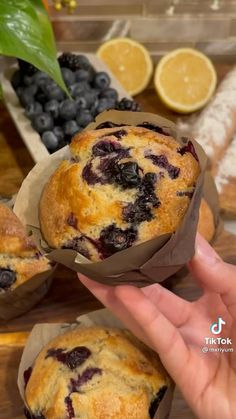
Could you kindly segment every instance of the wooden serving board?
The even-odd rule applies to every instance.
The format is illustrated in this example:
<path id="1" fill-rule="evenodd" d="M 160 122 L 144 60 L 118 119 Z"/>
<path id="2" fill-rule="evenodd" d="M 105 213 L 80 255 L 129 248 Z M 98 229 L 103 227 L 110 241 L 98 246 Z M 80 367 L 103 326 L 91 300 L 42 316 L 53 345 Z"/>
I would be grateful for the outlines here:
<path id="1" fill-rule="evenodd" d="M 21 335 L 22 339 L 19 343 L 19 335 L 10 335 L 11 338 L 15 337 L 16 341 L 12 345 L 5 343 L 10 340 L 8 333 L 21 332 L 29 332 L 35 323 L 44 322 L 73 322 L 78 315 L 101 307 L 100 303 L 82 286 L 74 273 L 69 271 L 63 267 L 58 267 L 52 287 L 45 299 L 28 313 L 16 319 L 6 322 L 0 322 L 0 386 L 1 390 L 0 397 L 0 419 L 24 419 L 23 410 L 23 404 L 18 392 L 16 381 L 18 368 L 25 338 L 25 334 Z M 27 150 L 8 113 L 4 107 L 0 104 L 0 195 L 11 195 L 17 192 L 24 178 L 34 165 L 34 161 Z M 165 282 L 166 286 L 179 295 L 189 300 L 195 300 L 201 293 L 190 274 L 182 272 Z M 230 263 L 236 264 L 236 236 L 223 231 L 215 241 L 214 246 L 221 256 Z M 142 106 L 143 110 L 158 113 L 175 120 L 177 115 L 167 110 L 159 101 L 151 85 L 146 91 L 137 97 Z M 180 392 L 176 388 L 170 419 L 194 419 L 193 415 L 183 399 Z M 230 66 L 222 65 L 218 67 L 218 74 L 223 75 L 229 70 Z"/>

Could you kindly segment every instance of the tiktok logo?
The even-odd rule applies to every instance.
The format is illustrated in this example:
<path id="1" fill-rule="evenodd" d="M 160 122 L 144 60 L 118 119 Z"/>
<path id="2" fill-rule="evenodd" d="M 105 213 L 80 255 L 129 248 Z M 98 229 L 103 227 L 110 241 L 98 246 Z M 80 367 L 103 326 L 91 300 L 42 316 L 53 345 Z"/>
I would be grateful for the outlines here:
<path id="1" fill-rule="evenodd" d="M 226 322 L 220 317 L 217 318 L 219 319 L 215 322 L 211 324 L 210 329 L 211 332 L 216 335 L 220 334 L 222 331 L 222 326 L 226 324 Z"/>

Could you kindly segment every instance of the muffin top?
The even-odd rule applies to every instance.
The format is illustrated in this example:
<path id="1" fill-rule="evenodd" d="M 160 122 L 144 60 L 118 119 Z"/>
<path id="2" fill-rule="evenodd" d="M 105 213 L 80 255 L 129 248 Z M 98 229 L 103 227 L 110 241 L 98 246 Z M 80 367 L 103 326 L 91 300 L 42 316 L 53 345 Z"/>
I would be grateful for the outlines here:
<path id="1" fill-rule="evenodd" d="M 25 392 L 25 399 L 31 414 L 34 418 L 56 419 L 70 419 L 74 418 L 93 419 L 148 419 L 152 418 L 170 382 L 169 378 L 159 360 L 158 356 L 127 331 L 117 329 L 97 327 L 76 329 L 54 338 L 39 354 L 32 368 L 25 372 L 26 387 Z"/>
<path id="2" fill-rule="evenodd" d="M 198 159 L 191 141 L 181 147 L 179 143 L 171 136 L 142 127 L 123 126 L 118 128 L 107 128 L 84 132 L 76 135 L 72 141 L 70 147 L 72 159 L 62 162 L 47 183 L 42 194 L 40 205 L 40 219 L 42 232 L 49 245 L 54 248 L 72 248 L 91 260 L 96 261 L 106 258 L 119 251 L 161 235 L 174 232 L 178 227 L 186 212 L 190 202 L 200 170 Z"/>
<path id="3" fill-rule="evenodd" d="M 10 208 L 0 204 L 0 292 L 6 291 L 10 289 L 12 290 L 22 283 L 36 274 L 50 269 L 51 267 L 49 260 L 41 255 L 31 238 L 27 236 L 24 226 L 22 225 L 20 221 Z"/>

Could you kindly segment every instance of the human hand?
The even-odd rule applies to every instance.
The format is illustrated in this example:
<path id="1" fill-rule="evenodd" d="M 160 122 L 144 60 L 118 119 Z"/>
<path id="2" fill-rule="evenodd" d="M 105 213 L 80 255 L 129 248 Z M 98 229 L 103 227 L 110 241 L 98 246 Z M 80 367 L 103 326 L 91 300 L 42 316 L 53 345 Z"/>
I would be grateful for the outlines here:
<path id="1" fill-rule="evenodd" d="M 196 252 L 194 257 L 188 265 L 190 271 L 203 290 L 203 295 L 195 302 L 187 302 L 166 289 L 159 284 L 155 284 L 141 289 L 131 286 L 106 286 L 79 275 L 81 282 L 131 330 L 138 338 L 157 351 L 164 365 L 182 392 L 187 402 L 198 417 L 202 419 L 231 419 L 236 418 L 236 399 L 235 395 L 236 381 L 236 267 L 223 262 L 218 255 L 204 239 L 198 235 L 196 242 Z M 227 346 L 222 344 L 208 345 L 208 348 L 233 348 L 235 352 L 213 352 L 203 353 L 202 348 L 207 346 L 204 337 L 230 338 L 233 343 Z M 226 323 L 222 329 L 222 333 L 214 336 L 210 331 L 210 326 L 220 315 Z"/>

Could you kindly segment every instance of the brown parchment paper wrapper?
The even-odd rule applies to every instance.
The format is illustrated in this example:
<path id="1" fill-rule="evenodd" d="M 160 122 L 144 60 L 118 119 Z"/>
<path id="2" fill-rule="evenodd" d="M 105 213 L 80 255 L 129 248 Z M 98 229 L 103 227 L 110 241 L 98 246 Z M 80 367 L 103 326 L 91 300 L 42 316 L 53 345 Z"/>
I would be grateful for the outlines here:
<path id="1" fill-rule="evenodd" d="M 36 165 L 24 181 L 18 194 L 14 208 L 15 212 L 22 222 L 30 228 L 37 243 L 47 251 L 47 256 L 55 262 L 59 262 L 72 269 L 100 282 L 112 285 L 125 284 L 133 284 L 139 287 L 162 281 L 177 272 L 194 255 L 194 245 L 201 197 L 207 158 L 203 150 L 199 144 L 192 140 L 200 162 L 201 172 L 196 185 L 195 191 L 186 214 L 177 231 L 173 234 L 165 234 L 143 243 L 117 253 L 102 261 L 94 263 L 75 251 L 66 249 L 54 250 L 46 248 L 41 234 L 38 213 L 39 200 L 45 184 L 62 160 L 70 158 L 69 148 L 65 147 Z M 99 115 L 95 123 L 90 124 L 86 130 L 93 129 L 102 122 L 111 121 L 118 124 L 135 125 L 148 121 L 168 130 L 183 147 L 189 139 L 181 136 L 174 123 L 162 117 L 149 113 L 114 111 L 108 111 Z"/>
<path id="2" fill-rule="evenodd" d="M 101 309 L 78 317 L 75 324 L 47 324 L 49 323 L 35 325 L 27 341 L 24 349 L 19 367 L 17 383 L 20 394 L 25 404 L 24 391 L 25 387 L 24 376 L 24 371 L 33 365 L 36 358 L 41 350 L 55 337 L 67 332 L 72 329 L 81 327 L 88 327 L 96 325 L 107 327 L 112 327 L 124 329 L 124 325 L 107 309 Z M 170 411 L 173 396 L 174 386 L 173 381 L 171 384 L 160 403 L 156 413 L 153 419 L 167 419 Z"/>
<path id="3" fill-rule="evenodd" d="M 51 269 L 38 274 L 34 276 L 25 282 L 21 284 L 13 290 L 10 290 L 0 294 L 0 320 L 9 320 L 13 318 L 21 315 L 28 311 L 41 300 L 45 296 L 49 289 L 51 285 L 54 271 L 56 266 Z"/>

